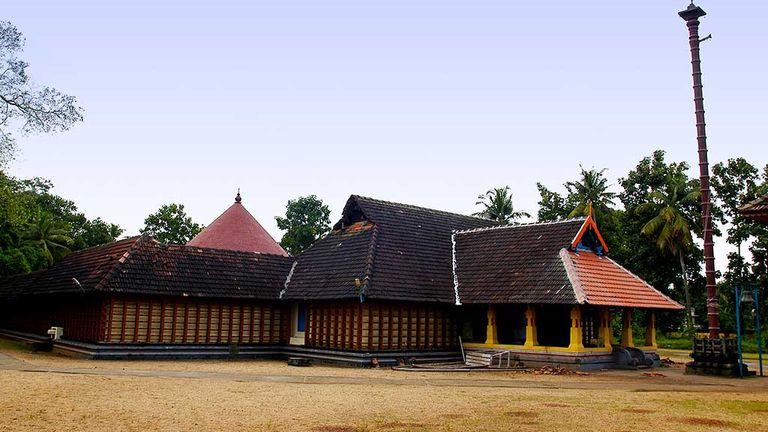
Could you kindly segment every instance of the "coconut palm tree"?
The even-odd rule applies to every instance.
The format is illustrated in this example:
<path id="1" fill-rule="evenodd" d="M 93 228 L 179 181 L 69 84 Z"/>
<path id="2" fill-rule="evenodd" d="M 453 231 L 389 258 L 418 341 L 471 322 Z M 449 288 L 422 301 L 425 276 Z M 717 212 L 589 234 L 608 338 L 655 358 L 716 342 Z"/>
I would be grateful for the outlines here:
<path id="1" fill-rule="evenodd" d="M 64 256 L 70 252 L 68 247 L 72 242 L 69 232 L 62 223 L 55 221 L 46 212 L 38 211 L 24 234 L 23 238 L 25 242 L 40 248 L 49 265 L 53 263 L 55 258 L 59 258 Z"/>
<path id="2" fill-rule="evenodd" d="M 650 193 L 648 202 L 640 205 L 636 210 L 638 214 L 653 214 L 652 218 L 645 223 L 641 230 L 642 234 L 654 238 L 657 246 L 663 251 L 668 252 L 679 260 L 680 267 L 685 297 L 687 331 L 692 333 L 693 329 L 691 302 L 685 259 L 685 253 L 693 246 L 692 230 L 696 223 L 685 211 L 686 206 L 697 203 L 700 198 L 700 191 L 693 188 L 682 178 L 671 178 L 664 190 L 655 190 Z"/>
<path id="3" fill-rule="evenodd" d="M 515 211 L 509 185 L 502 188 L 494 188 L 489 190 L 484 194 L 479 195 L 476 204 L 483 206 L 483 210 L 473 215 L 505 224 L 513 223 L 517 220 L 524 217 L 530 217 L 529 213 L 522 211 Z"/>
<path id="4" fill-rule="evenodd" d="M 604 175 L 606 169 L 598 170 L 592 169 L 587 171 L 580 165 L 581 173 L 581 179 L 578 181 L 565 182 L 565 186 L 570 196 L 575 198 L 575 207 L 569 215 L 569 217 L 582 216 L 592 216 L 597 217 L 607 212 L 614 204 L 615 193 L 607 191 L 610 186 Z"/>

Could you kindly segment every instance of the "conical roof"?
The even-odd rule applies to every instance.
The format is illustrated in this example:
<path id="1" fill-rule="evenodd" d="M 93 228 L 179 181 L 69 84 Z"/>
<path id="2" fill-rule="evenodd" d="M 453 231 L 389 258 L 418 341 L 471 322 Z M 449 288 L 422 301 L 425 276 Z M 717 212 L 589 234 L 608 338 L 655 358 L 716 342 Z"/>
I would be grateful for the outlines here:
<path id="1" fill-rule="evenodd" d="M 208 226 L 190 241 L 187 245 L 201 247 L 273 254 L 287 256 L 287 252 L 279 245 L 242 204 L 239 190 L 234 203 Z"/>

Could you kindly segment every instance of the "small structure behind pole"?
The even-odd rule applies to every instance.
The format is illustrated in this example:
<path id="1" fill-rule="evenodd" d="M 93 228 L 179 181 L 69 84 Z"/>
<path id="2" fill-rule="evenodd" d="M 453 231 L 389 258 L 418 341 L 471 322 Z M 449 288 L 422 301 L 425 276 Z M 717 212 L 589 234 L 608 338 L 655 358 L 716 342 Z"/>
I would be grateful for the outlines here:
<path id="1" fill-rule="evenodd" d="M 759 373 L 761 377 L 764 376 L 763 365 L 763 344 L 761 332 L 761 324 L 759 296 L 759 291 L 758 287 L 754 287 L 752 291 L 754 298 L 756 321 L 756 340 L 758 351 Z"/>
<path id="2" fill-rule="evenodd" d="M 740 207 L 739 211 L 742 216 L 761 224 L 768 225 L 768 193 Z M 764 376 L 763 355 L 763 341 L 761 333 L 761 325 L 759 288 L 755 287 L 753 291 L 756 314 L 756 333 L 758 349 L 759 367 L 760 376 Z"/>
<path id="3" fill-rule="evenodd" d="M 741 317 L 741 303 L 742 289 L 738 285 L 734 287 L 735 299 L 735 315 L 737 338 L 738 356 L 738 360 L 739 364 L 738 371 L 740 377 L 744 377 L 744 366 L 743 359 L 742 340 Z"/>

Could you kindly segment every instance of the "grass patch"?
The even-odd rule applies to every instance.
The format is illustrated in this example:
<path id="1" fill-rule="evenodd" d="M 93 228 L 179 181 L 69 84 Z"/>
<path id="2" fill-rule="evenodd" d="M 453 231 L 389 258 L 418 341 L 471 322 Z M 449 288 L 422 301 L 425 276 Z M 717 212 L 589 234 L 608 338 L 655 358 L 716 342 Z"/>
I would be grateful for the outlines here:
<path id="1" fill-rule="evenodd" d="M 29 350 L 26 344 L 16 341 L 0 338 L 0 350 L 19 351 L 29 351 Z"/>
<path id="2" fill-rule="evenodd" d="M 692 350 L 692 345 L 691 340 L 684 336 L 677 334 L 663 334 L 659 333 L 657 336 L 657 343 L 658 347 L 667 349 Z M 756 338 L 754 335 L 746 335 L 742 341 L 742 349 L 744 354 L 757 354 L 758 350 Z M 763 336 L 763 350 L 764 356 L 768 351 L 768 334 Z"/>

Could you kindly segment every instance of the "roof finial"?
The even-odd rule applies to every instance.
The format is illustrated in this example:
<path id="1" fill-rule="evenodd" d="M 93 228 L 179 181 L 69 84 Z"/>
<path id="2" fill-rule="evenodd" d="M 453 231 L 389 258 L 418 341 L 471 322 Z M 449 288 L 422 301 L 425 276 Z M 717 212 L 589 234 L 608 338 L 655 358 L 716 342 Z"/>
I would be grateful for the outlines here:
<path id="1" fill-rule="evenodd" d="M 242 200 L 240 193 L 240 188 L 238 188 L 236 198 L 235 196 L 235 201 L 236 203 L 240 203 Z"/>

